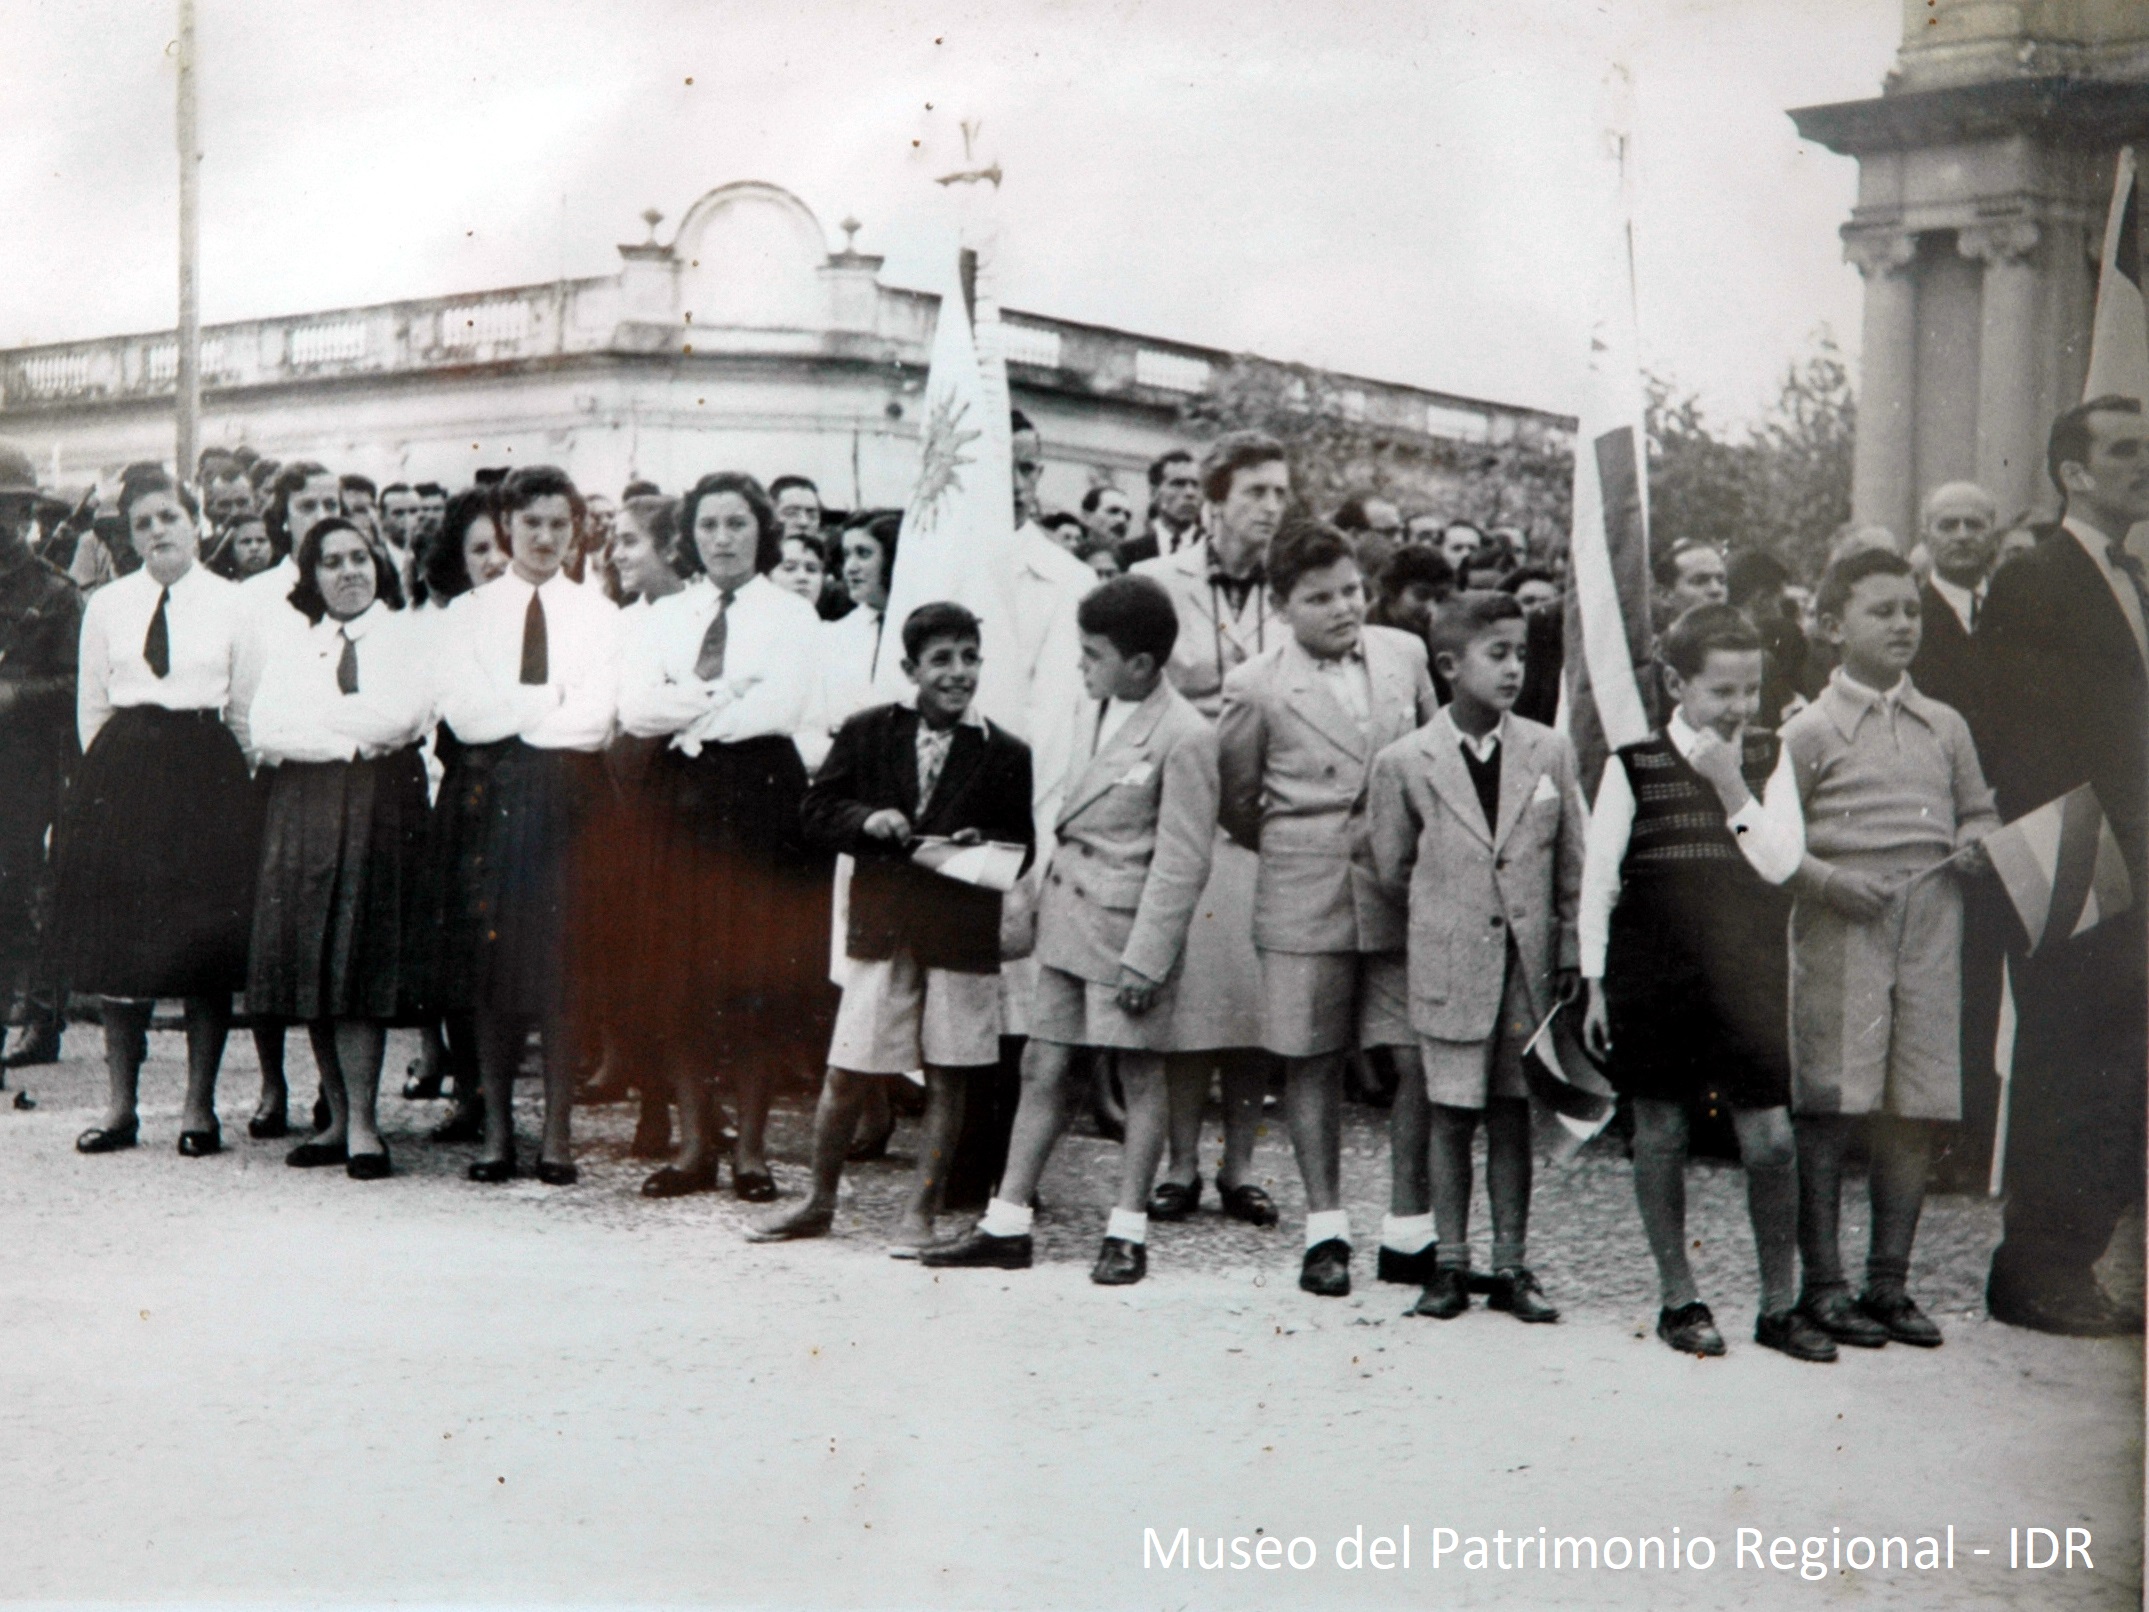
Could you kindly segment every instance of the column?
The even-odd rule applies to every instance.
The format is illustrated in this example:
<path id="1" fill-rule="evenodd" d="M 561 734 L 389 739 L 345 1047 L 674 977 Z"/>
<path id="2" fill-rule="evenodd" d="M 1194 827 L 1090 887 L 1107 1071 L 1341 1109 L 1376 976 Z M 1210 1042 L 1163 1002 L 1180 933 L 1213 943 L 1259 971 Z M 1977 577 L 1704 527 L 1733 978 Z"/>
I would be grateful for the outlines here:
<path id="1" fill-rule="evenodd" d="M 2033 502 L 2041 470 L 2046 422 L 2040 418 L 2046 393 L 2042 271 L 2039 224 L 2029 219 L 2007 219 L 1964 228 L 1957 233 L 1962 256 L 1983 262 L 1977 428 L 1977 480 L 1999 500 L 2003 518 Z"/>
<path id="2" fill-rule="evenodd" d="M 1914 489 L 1915 281 L 1916 237 L 1905 231 L 1846 234 L 1845 255 L 1865 276 L 1862 354 L 1852 492 L 1854 521 L 1888 527 L 1906 547 L 1915 529 Z"/>

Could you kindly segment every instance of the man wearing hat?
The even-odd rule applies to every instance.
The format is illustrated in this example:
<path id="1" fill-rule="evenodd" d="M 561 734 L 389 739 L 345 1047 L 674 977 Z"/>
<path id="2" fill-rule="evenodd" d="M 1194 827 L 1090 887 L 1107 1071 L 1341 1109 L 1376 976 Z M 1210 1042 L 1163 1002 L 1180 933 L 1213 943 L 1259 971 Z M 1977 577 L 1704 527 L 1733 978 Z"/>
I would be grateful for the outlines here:
<path id="1" fill-rule="evenodd" d="M 30 545 L 41 498 L 31 461 L 18 447 L 0 441 L 0 1003 L 20 1029 L 15 1044 L 0 1061 L 10 1068 L 58 1060 L 63 1015 L 57 992 L 41 966 L 50 895 L 49 839 L 66 775 L 78 753 L 75 716 L 78 639 L 82 610 L 81 597 L 68 578 L 37 557 Z"/>

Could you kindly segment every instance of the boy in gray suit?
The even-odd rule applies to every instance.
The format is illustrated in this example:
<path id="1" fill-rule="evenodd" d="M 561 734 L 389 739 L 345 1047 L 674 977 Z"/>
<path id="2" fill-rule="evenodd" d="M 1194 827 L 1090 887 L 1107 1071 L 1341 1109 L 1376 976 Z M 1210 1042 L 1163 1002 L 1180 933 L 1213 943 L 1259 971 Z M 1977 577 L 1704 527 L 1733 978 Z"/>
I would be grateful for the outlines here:
<path id="1" fill-rule="evenodd" d="M 1535 1029 L 1578 986 L 1580 892 L 1586 815 L 1572 746 L 1563 735 L 1510 713 L 1522 685 L 1527 630 L 1523 612 L 1511 594 L 1464 593 L 1443 607 L 1431 631 L 1435 661 L 1454 698 L 1434 721 L 1379 754 L 1371 785 L 1372 849 L 1381 880 L 1395 899 L 1408 898 L 1409 1016 L 1432 1109 L 1429 1167 L 1438 1244 L 1434 1274 L 1412 1313 L 1447 1320 L 1468 1308 L 1472 1144 L 1481 1114 L 1486 1123 L 1493 1248 L 1490 1306 L 1537 1323 L 1559 1318 L 1524 1259 L 1532 1167 L 1529 1102 L 1520 1053 Z"/>
<path id="2" fill-rule="evenodd" d="M 1368 605 L 1355 554 L 1344 535 L 1323 522 L 1288 519 L 1271 542 L 1267 571 L 1273 606 L 1290 628 L 1287 639 L 1229 674 L 1219 723 L 1220 821 L 1231 838 L 1259 854 L 1253 922 L 1263 990 L 1263 1045 L 1285 1061 L 1287 1120 L 1309 1207 L 1301 1288 L 1326 1297 L 1349 1293 L 1350 1228 L 1340 1195 L 1340 1085 L 1344 1059 L 1351 1049 L 1393 1048 L 1400 1082 L 1419 1079 L 1404 990 L 1404 908 L 1377 881 L 1368 847 L 1367 788 L 1375 755 L 1435 715 L 1424 644 L 1406 632 L 1364 625 Z"/>
<path id="3" fill-rule="evenodd" d="M 1211 726 L 1163 675 L 1179 630 L 1176 608 L 1163 587 L 1147 577 L 1120 577 L 1097 587 L 1078 606 L 1082 675 L 1090 705 L 1076 747 L 1076 774 L 1055 823 L 1057 840 L 1040 897 L 1035 955 L 1038 977 L 1006 1172 L 979 1225 L 965 1238 L 921 1253 L 922 1264 L 1023 1269 L 1032 1263 L 1032 1198 L 1064 1125 L 1069 1077 L 1077 1048 L 1116 1049 L 1127 1106 L 1121 1187 L 1091 1279 L 1102 1285 L 1131 1285 L 1146 1273 L 1147 1202 L 1169 1125 L 1164 1054 L 1174 1051 L 1172 996 L 1190 924 L 1209 875 L 1218 804 L 1217 747 Z"/>

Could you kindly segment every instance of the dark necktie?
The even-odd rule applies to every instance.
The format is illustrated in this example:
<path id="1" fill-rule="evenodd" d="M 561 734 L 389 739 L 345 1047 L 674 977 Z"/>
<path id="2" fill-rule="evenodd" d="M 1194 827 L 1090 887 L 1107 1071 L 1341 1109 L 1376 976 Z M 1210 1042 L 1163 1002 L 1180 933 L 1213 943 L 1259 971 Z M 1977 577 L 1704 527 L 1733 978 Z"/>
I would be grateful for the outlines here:
<path id="1" fill-rule="evenodd" d="M 1970 591 L 1967 630 L 1974 634 L 1977 626 L 1981 603 L 1981 596 L 1978 590 L 1974 589 Z"/>
<path id="2" fill-rule="evenodd" d="M 342 646 L 337 668 L 337 684 L 340 692 L 345 695 L 355 695 L 359 690 L 359 667 L 355 643 L 344 629 L 339 629 Z"/>
<path id="3" fill-rule="evenodd" d="M 534 590 L 525 615 L 521 657 L 520 682 L 525 685 L 545 685 L 549 680 L 549 653 L 546 618 L 540 594 Z"/>
<path id="4" fill-rule="evenodd" d="M 695 666 L 695 677 L 704 681 L 715 681 L 721 678 L 724 672 L 728 639 L 728 610 L 737 590 L 719 590 L 719 607 L 703 638 Z"/>
<path id="5" fill-rule="evenodd" d="M 161 590 L 155 610 L 150 620 L 144 642 L 143 652 L 146 663 L 159 680 L 168 676 L 171 664 L 169 630 L 167 608 L 170 592 L 169 586 Z"/>

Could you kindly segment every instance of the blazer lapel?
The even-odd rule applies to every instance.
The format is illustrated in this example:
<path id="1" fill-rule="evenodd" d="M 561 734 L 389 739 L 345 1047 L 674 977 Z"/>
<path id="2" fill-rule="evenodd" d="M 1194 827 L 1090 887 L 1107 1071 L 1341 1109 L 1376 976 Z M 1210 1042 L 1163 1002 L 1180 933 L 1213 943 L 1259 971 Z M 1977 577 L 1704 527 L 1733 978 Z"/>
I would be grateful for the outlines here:
<path id="1" fill-rule="evenodd" d="M 918 779 L 916 757 L 916 735 L 919 718 L 914 708 L 898 706 L 890 725 L 889 762 L 894 772 L 894 782 L 900 808 L 915 829 L 918 816 Z"/>
<path id="2" fill-rule="evenodd" d="M 926 822 L 936 822 L 948 816 L 973 779 L 984 757 L 986 747 L 984 732 L 966 720 L 955 728 L 949 752 L 924 813 Z"/>
<path id="3" fill-rule="evenodd" d="M 1109 742 L 1090 760 L 1058 816 L 1056 824 L 1063 826 L 1116 785 L 1128 757 L 1139 752 L 1150 740 L 1164 713 L 1169 685 L 1160 681 L 1159 686 L 1126 720 Z M 1088 732 L 1095 733 L 1094 717 Z"/>
<path id="4" fill-rule="evenodd" d="M 2071 531 L 2061 527 L 2047 540 L 2059 546 L 2058 558 L 2067 569 L 2072 591 L 2084 601 L 2084 608 L 2108 646 L 2106 652 L 2116 658 L 2122 649 L 2136 669 L 2145 671 L 2140 647 L 2123 610 L 2098 566 Z"/>
<path id="5" fill-rule="evenodd" d="M 1423 732 L 1422 740 L 1431 756 L 1430 778 L 1433 787 L 1460 821 L 1490 848 L 1493 844 L 1491 828 L 1486 822 L 1476 790 L 1464 761 L 1458 734 L 1449 721 L 1440 721 L 1429 725 Z"/>
<path id="6" fill-rule="evenodd" d="M 1277 663 L 1287 696 L 1287 707 L 1321 738 L 1364 768 L 1369 759 L 1367 740 L 1357 722 L 1326 683 L 1326 678 L 1312 671 L 1301 654 L 1289 649 Z M 1368 665 L 1368 687 L 1372 687 L 1371 669 Z"/>
<path id="7" fill-rule="evenodd" d="M 1515 724 L 1503 719 L 1500 746 L 1499 820 L 1491 843 L 1496 853 L 1504 844 L 1531 799 L 1539 774 L 1535 747 L 1520 733 Z"/>
<path id="8" fill-rule="evenodd" d="M 1399 652 L 1391 652 L 1390 643 L 1381 636 L 1369 634 L 1363 641 L 1372 705 L 1375 750 L 1418 727 L 1414 685 L 1408 674 L 1408 663 Z"/>

